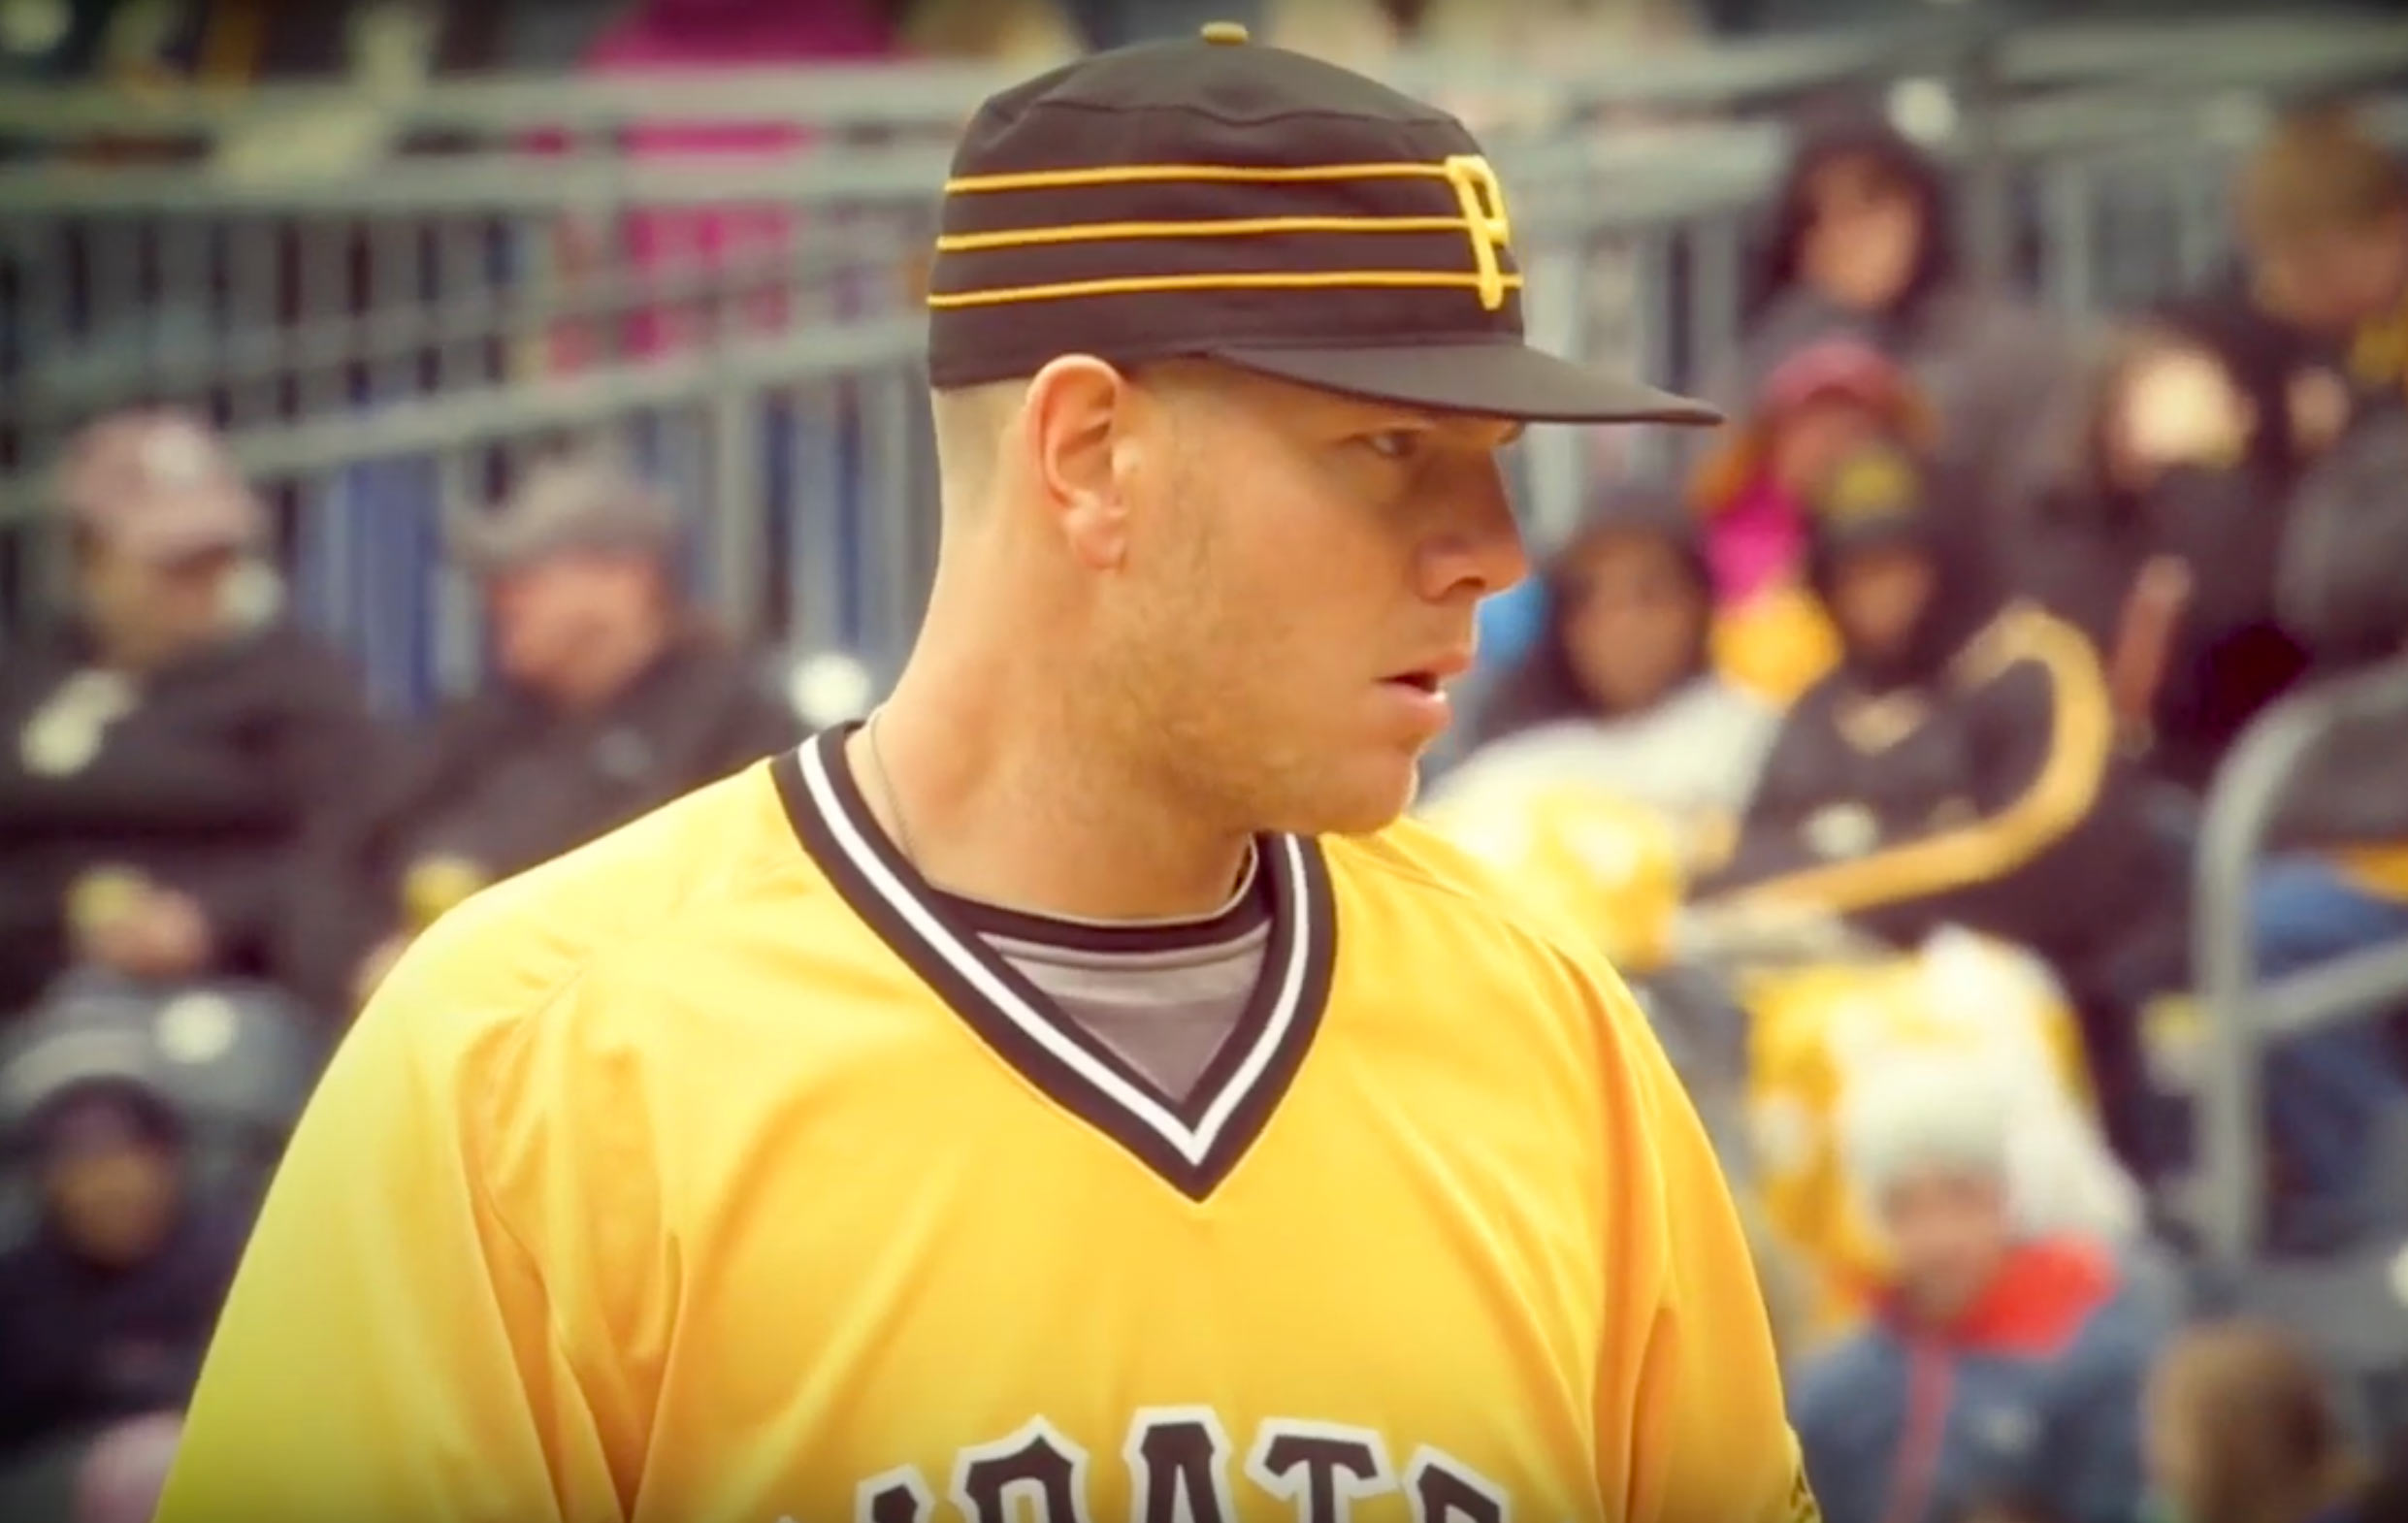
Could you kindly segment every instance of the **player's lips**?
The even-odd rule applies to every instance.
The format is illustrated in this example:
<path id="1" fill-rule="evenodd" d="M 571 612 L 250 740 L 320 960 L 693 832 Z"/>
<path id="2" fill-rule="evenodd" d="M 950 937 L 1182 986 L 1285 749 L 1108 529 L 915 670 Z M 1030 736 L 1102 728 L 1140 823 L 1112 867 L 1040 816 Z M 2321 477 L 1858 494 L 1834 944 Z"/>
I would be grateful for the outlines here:
<path id="1" fill-rule="evenodd" d="M 1425 729 L 1434 735 L 1451 721 L 1451 706 L 1445 691 L 1446 684 L 1469 671 L 1473 663 L 1469 651 L 1454 651 L 1444 655 L 1423 665 L 1399 671 L 1382 679 L 1381 688 L 1401 701 L 1416 728 Z"/>
<path id="2" fill-rule="evenodd" d="M 1466 647 L 1444 653 L 1426 664 L 1393 672 L 1382 680 L 1387 683 L 1408 686 L 1428 694 L 1439 694 L 1446 684 L 1467 673 L 1473 666 L 1473 652 Z"/>

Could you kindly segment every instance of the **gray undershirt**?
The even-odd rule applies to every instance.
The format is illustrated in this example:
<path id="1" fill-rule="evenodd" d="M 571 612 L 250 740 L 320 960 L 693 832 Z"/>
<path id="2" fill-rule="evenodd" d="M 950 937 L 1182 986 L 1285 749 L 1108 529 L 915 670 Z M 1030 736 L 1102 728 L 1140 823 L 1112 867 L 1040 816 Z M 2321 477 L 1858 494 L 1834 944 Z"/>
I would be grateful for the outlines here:
<path id="1" fill-rule="evenodd" d="M 1081 1026 L 1172 1098 L 1187 1097 L 1240 1019 L 1257 983 L 1270 933 L 1269 924 L 1256 924 L 1229 940 L 1198 947 L 1138 953 L 1114 953 L 1030 943 L 990 935 L 988 943 Z"/>
<path id="2" fill-rule="evenodd" d="M 1260 976 L 1272 930 L 1267 917 L 1253 917 L 1225 935 L 1188 945 L 1142 950 L 1109 950 L 1039 941 L 986 931 L 982 938 L 1076 1023 L 1172 1098 L 1187 1098 L 1243 1016 Z M 1258 890 L 1253 865 L 1223 909 L 1189 923 L 1151 923 L 1148 927 L 1175 931 L 1183 924 L 1201 925 L 1226 918 Z"/>

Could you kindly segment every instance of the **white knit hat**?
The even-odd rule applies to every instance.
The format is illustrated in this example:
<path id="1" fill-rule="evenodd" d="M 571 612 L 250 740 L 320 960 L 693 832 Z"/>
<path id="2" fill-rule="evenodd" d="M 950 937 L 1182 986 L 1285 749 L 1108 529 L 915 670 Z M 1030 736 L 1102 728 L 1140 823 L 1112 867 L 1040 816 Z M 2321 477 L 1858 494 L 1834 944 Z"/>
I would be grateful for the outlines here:
<path id="1" fill-rule="evenodd" d="M 1924 1052 L 1899 1054 L 1852 1078 L 1840 1103 L 1839 1119 L 1842 1151 L 1850 1181 L 1871 1201 L 1910 1176 L 1933 1172 L 2008 1180 L 2016 1108 L 2013 1087 L 1989 1064 L 1967 1053 Z"/>

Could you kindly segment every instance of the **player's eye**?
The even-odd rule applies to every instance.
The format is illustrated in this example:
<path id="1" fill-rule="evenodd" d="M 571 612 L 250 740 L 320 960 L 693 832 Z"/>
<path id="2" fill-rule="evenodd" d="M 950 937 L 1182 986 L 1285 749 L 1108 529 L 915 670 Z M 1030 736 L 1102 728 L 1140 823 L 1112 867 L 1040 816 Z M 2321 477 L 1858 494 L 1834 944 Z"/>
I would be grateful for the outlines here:
<path id="1" fill-rule="evenodd" d="M 1391 461 L 1408 462 L 1417 457 L 1424 447 L 1425 433 L 1418 430 L 1386 430 L 1364 436 L 1361 441 L 1375 453 Z"/>

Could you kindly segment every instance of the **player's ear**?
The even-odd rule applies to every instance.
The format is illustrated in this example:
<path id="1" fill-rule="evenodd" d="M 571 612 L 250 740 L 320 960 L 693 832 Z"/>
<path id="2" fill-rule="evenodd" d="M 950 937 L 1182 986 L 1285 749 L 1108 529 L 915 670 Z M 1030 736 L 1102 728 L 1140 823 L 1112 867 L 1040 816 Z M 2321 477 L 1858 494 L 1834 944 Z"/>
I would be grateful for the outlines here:
<path id="1" fill-rule="evenodd" d="M 1118 566 L 1125 555 L 1127 515 L 1118 465 L 1137 397 L 1135 389 L 1112 365 L 1090 356 L 1071 355 L 1050 361 L 1031 380 L 1025 393 L 1025 436 L 1034 475 L 1053 518 L 1080 562 L 1099 569 Z"/>

